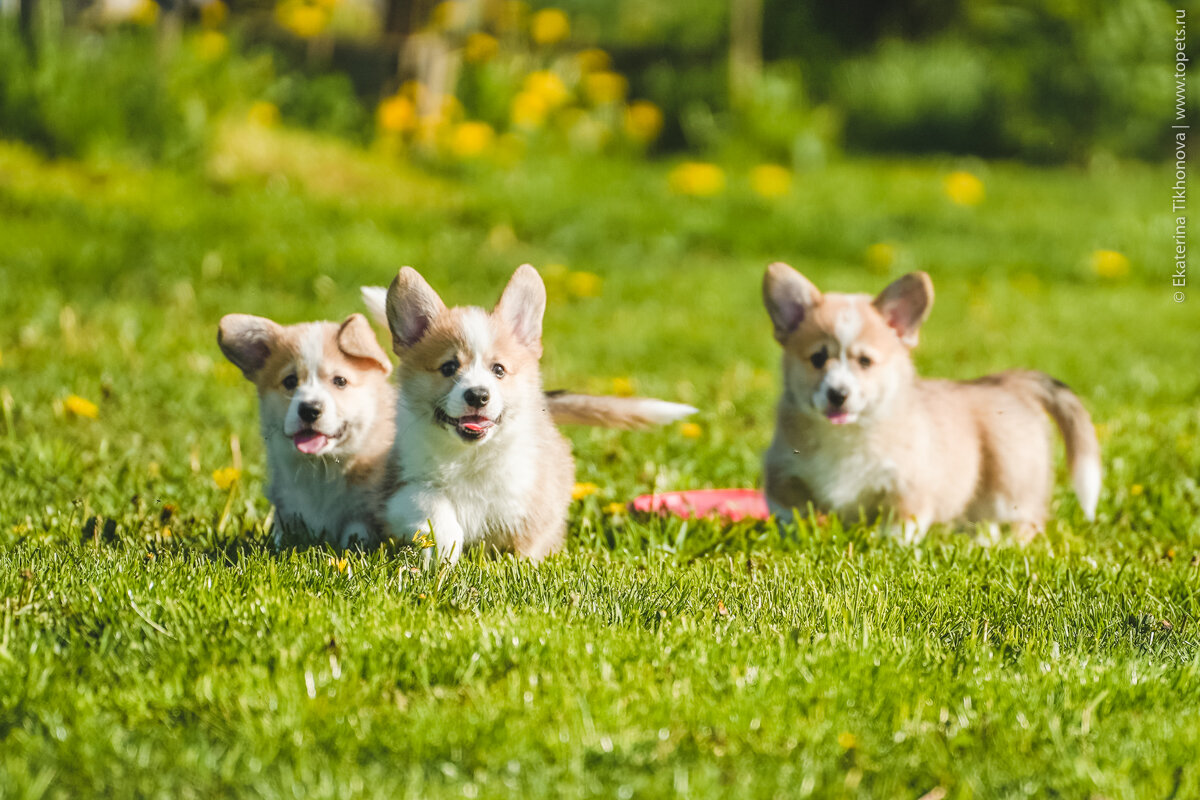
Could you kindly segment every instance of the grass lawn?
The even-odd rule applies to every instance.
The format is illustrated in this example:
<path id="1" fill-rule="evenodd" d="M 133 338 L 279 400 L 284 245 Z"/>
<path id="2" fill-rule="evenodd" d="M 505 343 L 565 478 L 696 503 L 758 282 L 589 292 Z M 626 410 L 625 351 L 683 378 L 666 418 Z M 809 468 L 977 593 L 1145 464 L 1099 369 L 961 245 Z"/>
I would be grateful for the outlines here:
<path id="1" fill-rule="evenodd" d="M 1200 312 L 1200 296 L 1173 303 L 1169 176 L 1158 166 L 1115 164 L 1084 171 L 969 162 L 988 194 L 976 208 L 950 203 L 941 182 L 963 162 L 850 160 L 798 176 L 789 196 L 768 202 L 753 194 L 744 168 L 729 167 L 727 191 L 711 200 L 672 196 L 667 164 L 546 157 L 508 168 L 415 169 L 317 138 L 231 126 L 204 167 L 185 174 L 114 164 L 49 162 L 13 144 L 0 149 L 0 796 L 593 797 L 1200 797 Z M 234 310 L 290 322 L 352 313 L 360 283 L 387 283 L 401 264 L 417 266 L 450 302 L 493 303 L 513 267 L 530 260 L 549 281 L 546 384 L 609 393 L 624 387 L 700 406 L 699 433 L 677 427 L 647 433 L 571 430 L 581 480 L 599 488 L 572 508 L 568 550 L 540 565 L 468 557 L 455 569 L 423 573 L 406 548 L 367 553 L 270 552 L 254 391 L 215 348 L 216 320 Z M 773 421 L 778 355 L 759 293 L 767 261 L 787 260 L 825 288 L 873 292 L 907 269 L 929 270 L 939 295 L 915 356 L 924 374 L 966 378 L 1015 365 L 1044 369 L 1074 386 L 1098 422 L 1107 474 L 1096 523 L 1085 523 L 1060 468 L 1051 530 L 1030 547 L 982 546 L 964 534 L 936 529 L 920 548 L 904 548 L 868 527 L 736 525 L 628 518 L 608 506 L 653 489 L 756 485 Z M 1104 278 L 1091 265 L 1096 249 L 1124 253 L 1130 271 Z M 242 479 L 223 491 L 211 474 L 241 458 Z"/>

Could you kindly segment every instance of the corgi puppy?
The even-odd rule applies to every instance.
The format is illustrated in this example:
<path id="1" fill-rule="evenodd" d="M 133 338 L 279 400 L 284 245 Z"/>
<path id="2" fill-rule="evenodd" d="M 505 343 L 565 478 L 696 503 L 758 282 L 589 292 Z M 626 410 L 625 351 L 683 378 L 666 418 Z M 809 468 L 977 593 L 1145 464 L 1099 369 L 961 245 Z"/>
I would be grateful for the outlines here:
<path id="1" fill-rule="evenodd" d="M 353 314 L 341 323 L 315 322 L 284 326 L 266 318 L 232 313 L 219 322 L 218 343 L 223 353 L 259 390 L 261 429 L 268 457 L 268 497 L 276 508 L 275 543 L 278 548 L 286 538 L 324 540 L 341 547 L 372 542 L 380 528 L 378 510 L 394 433 L 394 391 L 388 379 L 393 367 L 364 314 Z"/>
<path id="2" fill-rule="evenodd" d="M 668 421 L 695 411 L 690 407 L 639 398 L 591 398 L 575 395 L 545 396 L 539 369 L 546 295 L 544 284 L 534 267 L 525 264 L 516 270 L 491 313 L 479 307 L 448 307 L 415 269 L 403 267 L 385 294 L 386 315 L 400 365 L 396 417 L 398 434 L 392 456 L 400 486 L 384 505 L 386 531 L 400 539 L 431 536 L 441 557 L 456 560 L 464 549 L 479 544 L 538 560 L 562 547 L 575 472 L 569 443 L 556 428 L 554 407 L 559 407 L 565 420 L 625 424 Z M 367 289 L 368 304 L 378 301 L 378 293 Z"/>
<path id="3" fill-rule="evenodd" d="M 339 547 L 374 544 L 383 537 L 382 504 L 391 493 L 387 489 L 395 437 L 396 388 L 388 378 L 393 366 L 363 314 L 353 314 L 341 323 L 315 322 L 284 326 L 262 317 L 230 313 L 219 322 L 218 343 L 223 353 L 259 389 L 261 429 L 268 456 L 268 498 L 276 508 L 275 545 L 279 548 L 286 541 L 324 541 Z M 672 422 L 697 411 L 690 406 L 643 397 L 601 397 L 561 392 L 548 393 L 544 401 L 556 423 L 633 428 Z M 383 317 L 385 289 L 363 289 L 369 307 Z"/>
<path id="4" fill-rule="evenodd" d="M 785 263 L 769 265 L 763 284 L 764 301 L 783 352 L 783 393 L 778 407 L 775 437 L 765 456 L 765 491 L 770 509 L 784 520 L 808 506 L 854 521 L 862 514 L 888 514 L 900 524 L 905 541 L 918 540 L 932 523 L 986 522 L 994 534 L 998 523 L 1011 523 L 1020 541 L 1028 541 L 1042 529 L 1048 513 L 1053 464 L 1046 412 L 1053 418 L 1065 440 L 1074 489 L 1087 520 L 1093 519 L 1101 485 L 1100 450 L 1090 416 L 1079 400 L 1063 383 L 1036 371 L 1009 371 L 964 382 L 919 379 L 909 354 L 934 301 L 931 278 L 924 272 L 909 273 L 889 285 L 877 296 L 820 292 L 813 283 Z"/>

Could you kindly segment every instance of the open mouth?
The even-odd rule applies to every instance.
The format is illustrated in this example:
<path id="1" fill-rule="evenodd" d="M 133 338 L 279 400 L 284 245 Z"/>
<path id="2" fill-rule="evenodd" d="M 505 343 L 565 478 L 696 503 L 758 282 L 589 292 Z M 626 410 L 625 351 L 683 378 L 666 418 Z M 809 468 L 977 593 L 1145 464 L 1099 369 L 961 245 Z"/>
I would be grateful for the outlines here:
<path id="1" fill-rule="evenodd" d="M 304 429 L 298 432 L 291 437 L 297 450 L 308 455 L 317 455 L 330 449 L 342 435 L 345 429 L 344 424 L 335 434 L 327 434 L 311 429 Z"/>
<path id="2" fill-rule="evenodd" d="M 497 424 L 498 420 L 494 420 L 482 415 L 467 415 L 457 418 L 450 417 L 440 407 L 435 410 L 435 417 L 441 424 L 453 427 L 458 435 L 466 441 L 481 441 L 493 427 Z"/>
<path id="3" fill-rule="evenodd" d="M 857 419 L 857 415 L 844 409 L 829 409 L 824 412 L 827 419 L 833 424 L 840 425 L 854 423 Z"/>

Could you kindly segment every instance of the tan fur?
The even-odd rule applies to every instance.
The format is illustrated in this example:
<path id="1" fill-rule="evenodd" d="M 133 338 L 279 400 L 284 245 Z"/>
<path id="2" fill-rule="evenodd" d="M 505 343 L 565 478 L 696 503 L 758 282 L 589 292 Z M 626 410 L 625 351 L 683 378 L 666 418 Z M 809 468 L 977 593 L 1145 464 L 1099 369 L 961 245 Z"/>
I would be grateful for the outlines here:
<path id="1" fill-rule="evenodd" d="M 765 490 L 771 509 L 785 517 L 810 506 L 852 520 L 885 512 L 900 520 L 907 536 L 920 536 L 931 522 L 1010 522 L 1023 540 L 1042 530 L 1048 511 L 1052 474 L 1051 443 L 1045 414 L 1050 411 L 1065 437 L 1075 485 L 1086 516 L 1092 518 L 1100 479 L 1099 449 L 1088 413 L 1066 386 L 1041 373 L 1016 370 L 965 382 L 918 379 L 908 353 L 932 304 L 932 283 L 923 272 L 902 277 L 873 299 L 863 295 L 822 294 L 808 280 L 784 264 L 771 265 L 764 281 L 764 298 L 783 349 L 784 392 L 778 407 L 776 435 L 765 457 Z M 831 391 L 846 398 L 836 405 L 828 399 Z"/>
<path id="2" fill-rule="evenodd" d="M 474 307 L 448 308 L 414 269 L 402 269 L 387 294 L 387 313 L 396 351 L 401 360 L 397 414 L 399 433 L 393 457 L 400 485 L 387 504 L 388 531 L 398 538 L 432 536 L 442 557 L 456 559 L 466 547 L 477 545 L 539 559 L 563 546 L 575 468 L 568 443 L 555 427 L 542 391 L 539 364 L 545 292 L 537 272 L 527 265 L 518 269 L 492 313 Z M 465 391 L 477 383 L 490 390 L 490 400 L 477 410 L 494 423 L 478 441 L 465 438 L 453 421 L 459 419 Z M 443 374 L 442 367 L 452 361 L 460 366 L 452 375 Z M 502 378 L 489 374 L 496 365 L 503 367 Z"/>
<path id="3" fill-rule="evenodd" d="M 356 313 L 341 323 L 317 322 L 283 326 L 265 318 L 234 314 L 222 318 L 217 339 L 222 351 L 258 387 L 261 429 L 268 456 L 268 497 L 276 507 L 276 539 L 318 539 L 342 546 L 355 542 L 369 543 L 380 536 L 378 510 L 394 433 L 394 390 L 388 379 L 392 367 L 364 316 Z M 326 451 L 312 455 L 299 452 L 291 440 L 296 428 L 337 434 Z M 300 421 L 296 415 L 297 393 L 323 402 L 323 415 L 311 424 Z M 283 383 L 290 376 L 295 376 L 299 387 L 289 391 Z M 345 386 L 334 385 L 335 376 L 346 380 Z"/>

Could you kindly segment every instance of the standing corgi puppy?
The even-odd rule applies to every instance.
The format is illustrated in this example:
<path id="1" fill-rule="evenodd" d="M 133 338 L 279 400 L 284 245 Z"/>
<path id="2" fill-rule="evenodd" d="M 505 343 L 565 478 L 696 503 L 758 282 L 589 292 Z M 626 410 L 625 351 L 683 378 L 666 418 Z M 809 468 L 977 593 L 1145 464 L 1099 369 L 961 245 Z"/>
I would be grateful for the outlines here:
<path id="1" fill-rule="evenodd" d="M 341 323 L 316 322 L 285 326 L 261 317 L 231 313 L 220 320 L 218 342 L 223 353 L 258 388 L 262 434 L 268 456 L 268 497 L 276 508 L 275 543 L 278 548 L 285 537 L 323 540 L 342 547 L 372 542 L 379 530 L 378 508 L 394 433 L 394 390 L 388 379 L 393 367 L 364 315 L 355 313 Z"/>
<path id="2" fill-rule="evenodd" d="M 1053 477 L 1051 444 L 1045 416 L 1048 411 L 1065 439 L 1074 488 L 1086 518 L 1093 519 L 1101 485 L 1099 446 L 1088 412 L 1066 385 L 1038 371 L 1009 371 L 965 382 L 919 379 L 909 355 L 933 303 L 932 279 L 922 271 L 900 277 L 877 296 L 820 292 L 809 280 L 785 263 L 770 264 L 764 277 L 764 301 L 783 352 L 784 391 L 778 407 L 776 434 L 765 458 L 765 492 L 771 510 L 785 520 L 809 505 L 854 521 L 861 514 L 891 513 L 901 524 L 906 542 L 921 538 L 931 523 L 974 522 L 1011 523 L 1023 542 L 1044 528 Z"/>
<path id="3" fill-rule="evenodd" d="M 401 539 L 430 534 L 441 557 L 456 560 L 466 548 L 478 543 L 538 560 L 562 547 L 575 472 L 569 443 L 557 430 L 542 389 L 539 365 L 546 294 L 543 282 L 534 267 L 525 264 L 516 270 L 492 312 L 476 307 L 449 307 L 413 268 L 403 267 L 386 292 L 386 314 L 400 366 L 396 416 L 398 434 L 392 457 L 398 472 L 399 488 L 386 503 L 384 514 L 388 533 Z"/>

